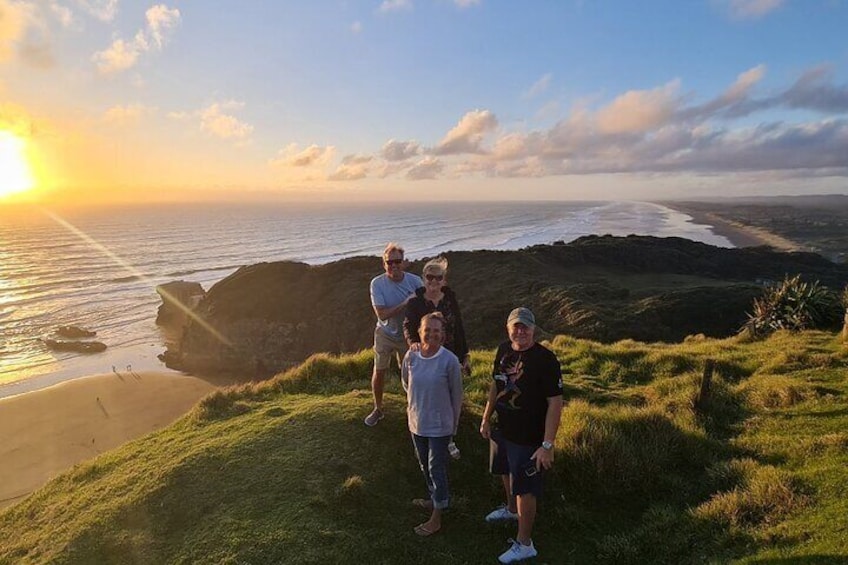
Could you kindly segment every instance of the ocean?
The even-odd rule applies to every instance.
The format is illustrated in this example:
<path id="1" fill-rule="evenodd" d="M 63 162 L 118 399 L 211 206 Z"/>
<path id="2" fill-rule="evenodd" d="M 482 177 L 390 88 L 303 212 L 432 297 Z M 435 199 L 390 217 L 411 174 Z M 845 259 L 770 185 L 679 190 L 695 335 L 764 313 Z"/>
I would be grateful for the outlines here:
<path id="1" fill-rule="evenodd" d="M 154 322 L 160 300 L 154 289 L 159 284 L 179 279 L 201 283 L 206 289 L 245 264 L 291 259 L 317 265 L 357 255 L 379 255 L 387 241 L 399 241 L 413 260 L 448 250 L 519 249 L 536 244 L 569 241 L 590 234 L 677 236 L 729 248 L 732 242 L 682 213 L 651 202 L 608 202 L 344 204 L 193 204 L 102 207 L 61 212 L 44 209 L 0 208 L 0 398 L 82 376 L 128 370 L 166 370 L 156 356 L 164 351 L 163 338 Z M 96 339 L 107 344 L 107 352 L 89 355 L 49 351 L 42 341 L 62 325 L 74 325 L 98 332 Z"/>

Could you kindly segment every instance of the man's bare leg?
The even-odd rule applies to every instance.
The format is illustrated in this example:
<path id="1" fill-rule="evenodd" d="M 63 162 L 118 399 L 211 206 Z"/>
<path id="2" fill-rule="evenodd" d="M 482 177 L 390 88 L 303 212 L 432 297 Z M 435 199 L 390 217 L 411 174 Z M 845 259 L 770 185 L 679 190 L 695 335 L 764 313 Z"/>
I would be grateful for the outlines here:
<path id="1" fill-rule="evenodd" d="M 535 519 L 537 507 L 537 500 L 535 495 L 528 493 L 517 497 L 518 523 L 518 528 L 517 541 L 524 545 L 530 545 L 532 538 L 532 531 Z"/>

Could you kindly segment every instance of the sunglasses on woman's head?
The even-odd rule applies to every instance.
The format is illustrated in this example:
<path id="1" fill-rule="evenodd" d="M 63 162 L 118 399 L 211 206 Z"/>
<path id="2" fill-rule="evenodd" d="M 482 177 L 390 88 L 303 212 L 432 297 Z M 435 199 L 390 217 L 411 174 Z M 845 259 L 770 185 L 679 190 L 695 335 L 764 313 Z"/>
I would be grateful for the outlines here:
<path id="1" fill-rule="evenodd" d="M 440 275 L 426 274 L 425 277 L 428 281 L 439 281 L 443 280 L 444 276 Z"/>

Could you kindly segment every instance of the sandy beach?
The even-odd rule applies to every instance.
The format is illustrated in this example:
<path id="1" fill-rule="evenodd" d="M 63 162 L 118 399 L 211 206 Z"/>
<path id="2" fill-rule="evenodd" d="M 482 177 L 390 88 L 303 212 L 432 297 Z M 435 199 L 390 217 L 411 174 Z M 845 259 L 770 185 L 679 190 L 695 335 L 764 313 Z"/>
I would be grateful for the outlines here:
<path id="1" fill-rule="evenodd" d="M 199 378 L 166 372 L 148 371 L 144 372 L 124 371 L 117 373 L 79 378 L 39 390 L 0 399 L 0 509 L 14 503 L 40 487 L 53 477 L 79 463 L 131 440 L 167 426 L 186 413 L 203 397 L 218 387 L 216 383 Z"/>
<path id="2" fill-rule="evenodd" d="M 682 212 L 692 217 L 695 223 L 713 226 L 713 232 L 726 238 L 736 247 L 769 246 L 781 251 L 797 251 L 802 250 L 803 246 L 766 230 L 726 219 L 715 213 L 695 210 L 683 205 L 663 201 L 662 205 Z"/>

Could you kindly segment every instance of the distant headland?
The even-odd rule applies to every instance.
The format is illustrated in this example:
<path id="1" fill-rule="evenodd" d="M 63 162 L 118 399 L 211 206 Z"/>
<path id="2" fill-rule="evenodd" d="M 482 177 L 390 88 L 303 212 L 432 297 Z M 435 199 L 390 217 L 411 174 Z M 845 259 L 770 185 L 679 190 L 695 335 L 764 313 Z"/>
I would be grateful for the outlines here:
<path id="1" fill-rule="evenodd" d="M 460 299 L 471 347 L 492 347 L 503 338 L 503 318 L 516 304 L 532 307 L 546 332 L 608 342 L 624 339 L 677 342 L 694 333 L 721 338 L 735 333 L 743 324 L 754 297 L 761 295 L 763 285 L 797 273 L 837 289 L 848 283 L 848 265 L 836 264 L 812 252 L 781 252 L 767 246 L 727 249 L 679 238 L 587 236 L 567 244 L 539 245 L 516 251 L 475 251 L 446 253 L 452 266 L 448 281 Z M 352 352 L 369 347 L 374 319 L 367 296 L 369 279 L 381 271 L 378 257 L 355 257 L 317 266 L 285 261 L 246 266 L 212 286 L 194 310 L 205 323 L 190 320 L 169 345 L 162 358 L 170 368 L 203 374 L 216 373 L 238 374 L 252 378 L 270 376 L 317 352 Z M 420 272 L 423 259 L 410 264 L 411 272 Z"/>

